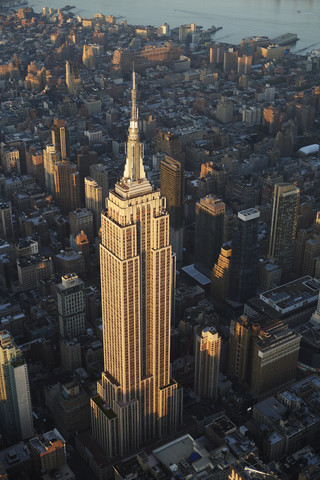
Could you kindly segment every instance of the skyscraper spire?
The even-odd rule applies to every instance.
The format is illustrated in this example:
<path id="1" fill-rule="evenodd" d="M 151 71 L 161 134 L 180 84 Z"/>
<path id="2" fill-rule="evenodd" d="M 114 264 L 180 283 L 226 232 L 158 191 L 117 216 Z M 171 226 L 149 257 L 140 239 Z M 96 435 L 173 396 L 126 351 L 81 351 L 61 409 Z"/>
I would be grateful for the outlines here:
<path id="1" fill-rule="evenodd" d="M 133 62 L 133 66 L 132 81 L 133 83 L 131 92 L 132 106 L 132 111 L 131 120 L 138 120 L 138 112 L 136 106 L 137 91 L 136 90 L 136 80 L 135 75 L 134 64 Z"/>
<path id="2" fill-rule="evenodd" d="M 142 163 L 143 151 L 139 138 L 136 104 L 135 77 L 133 73 L 132 110 L 127 147 L 127 157 L 124 176 L 109 193 L 107 201 L 107 210 L 102 213 L 100 257 L 101 261 L 101 296 L 103 324 L 104 370 L 101 379 L 97 384 L 97 396 L 91 399 L 92 435 L 110 458 L 130 454 L 148 442 L 167 437 L 175 432 L 176 428 L 182 421 L 182 388 L 171 378 L 170 357 L 170 344 L 173 268 L 172 249 L 169 238 L 169 216 L 166 210 L 166 201 L 159 190 L 154 190 L 146 178 Z"/>
<path id="3" fill-rule="evenodd" d="M 135 73 L 133 65 L 133 78 L 132 76 L 133 83 L 131 93 L 132 104 L 131 113 L 131 117 L 128 132 L 128 140 L 126 144 L 126 155 L 127 155 L 124 174 L 120 182 L 117 184 L 115 189 L 118 194 L 128 197 L 136 195 L 138 193 L 145 193 L 152 190 L 151 184 L 146 178 L 143 163 L 144 147 L 143 143 L 140 143 L 138 120 L 138 110 L 136 104 L 137 94 Z"/>

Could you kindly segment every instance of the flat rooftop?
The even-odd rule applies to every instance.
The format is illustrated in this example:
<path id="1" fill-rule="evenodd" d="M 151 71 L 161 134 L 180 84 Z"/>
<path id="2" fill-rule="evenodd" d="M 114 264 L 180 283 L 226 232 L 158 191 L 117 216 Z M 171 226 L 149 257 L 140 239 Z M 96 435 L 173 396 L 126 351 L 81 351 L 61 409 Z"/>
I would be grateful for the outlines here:
<path id="1" fill-rule="evenodd" d="M 194 266 L 194 264 L 192 264 L 182 268 L 183 271 L 194 280 L 198 283 L 203 286 L 207 285 L 211 283 L 210 279 L 197 270 Z"/>
<path id="2" fill-rule="evenodd" d="M 21 441 L 20 443 L 16 444 L 0 451 L 0 461 L 5 470 L 8 471 L 17 465 L 21 465 L 25 463 L 31 461 L 31 457 L 30 452 L 28 448 L 25 443 Z"/>
<path id="3" fill-rule="evenodd" d="M 249 221 L 260 217 L 260 211 L 254 208 L 248 208 L 248 209 L 238 212 L 238 218 L 242 220 L 243 221 Z"/>
<path id="4" fill-rule="evenodd" d="M 49 431 L 41 436 L 37 436 L 31 439 L 30 438 L 30 443 L 33 447 L 35 449 L 38 451 L 39 455 L 42 455 L 48 452 L 54 443 L 58 442 L 58 441 L 62 442 L 61 445 L 62 447 L 65 443 L 65 441 L 57 429 L 52 429 L 54 430 Z"/>
<path id="5" fill-rule="evenodd" d="M 287 409 L 282 403 L 278 401 L 275 397 L 272 396 L 258 403 L 254 406 L 255 409 L 260 412 L 269 419 L 271 419 L 275 421 L 275 422 L 279 422 L 285 415 L 287 411 Z"/>
<path id="6" fill-rule="evenodd" d="M 158 460 L 169 468 L 173 465 L 177 465 L 180 461 L 186 459 L 184 458 L 189 457 L 194 450 L 194 439 L 188 434 L 187 434 L 153 451 L 153 453 Z"/>
<path id="7" fill-rule="evenodd" d="M 225 434 L 236 429 L 236 425 L 225 415 L 222 415 L 222 416 L 214 420 L 213 424 L 214 426 L 219 428 L 222 433 Z"/>
<path id="8" fill-rule="evenodd" d="M 267 291 L 260 294 L 259 299 L 274 309 L 282 315 L 283 315 L 293 310 L 309 304 L 316 301 L 318 297 L 320 284 L 314 280 L 311 276 L 305 276 L 288 283 Z"/>

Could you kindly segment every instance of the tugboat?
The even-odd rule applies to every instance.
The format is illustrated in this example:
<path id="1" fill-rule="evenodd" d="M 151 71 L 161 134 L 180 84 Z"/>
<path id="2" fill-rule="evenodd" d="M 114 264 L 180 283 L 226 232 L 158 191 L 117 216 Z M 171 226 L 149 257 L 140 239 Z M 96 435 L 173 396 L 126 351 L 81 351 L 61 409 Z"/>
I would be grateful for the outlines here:
<path id="1" fill-rule="evenodd" d="M 61 8 L 61 11 L 68 11 L 73 9 L 77 7 L 74 6 L 66 5 L 65 7 Z"/>

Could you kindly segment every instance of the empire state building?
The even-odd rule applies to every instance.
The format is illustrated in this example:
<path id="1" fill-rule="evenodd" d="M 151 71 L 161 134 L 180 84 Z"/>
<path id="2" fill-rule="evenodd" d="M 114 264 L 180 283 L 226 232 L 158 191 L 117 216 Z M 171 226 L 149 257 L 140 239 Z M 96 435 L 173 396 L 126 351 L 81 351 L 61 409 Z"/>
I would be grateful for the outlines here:
<path id="1" fill-rule="evenodd" d="M 123 177 L 109 194 L 106 211 L 102 213 L 101 224 L 102 239 L 100 255 L 104 356 L 104 371 L 97 385 L 98 395 L 91 399 L 91 420 L 93 436 L 111 458 L 117 455 L 125 455 L 140 447 L 144 443 L 172 434 L 181 422 L 182 410 L 182 390 L 170 375 L 170 336 L 173 263 L 171 246 L 169 242 L 169 216 L 166 210 L 166 200 L 159 191 L 154 189 L 146 177 L 143 164 L 143 145 L 139 140 L 138 113 L 136 105 L 137 91 L 133 72 L 132 109 L 126 151 L 126 163 Z"/>

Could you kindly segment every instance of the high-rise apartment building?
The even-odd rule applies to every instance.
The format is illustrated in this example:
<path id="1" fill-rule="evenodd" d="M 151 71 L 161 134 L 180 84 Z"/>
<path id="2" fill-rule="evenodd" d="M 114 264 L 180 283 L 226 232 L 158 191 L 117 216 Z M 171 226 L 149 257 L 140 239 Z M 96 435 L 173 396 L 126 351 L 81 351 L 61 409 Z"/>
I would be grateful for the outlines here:
<path id="1" fill-rule="evenodd" d="M 51 471 L 54 469 L 58 469 L 66 464 L 66 442 L 57 429 L 56 428 L 43 434 L 39 434 L 30 440 L 28 445 L 31 451 L 33 462 L 37 477 L 40 477 L 41 473 L 45 471 Z M 57 478 L 62 475 L 56 473 Z"/>
<path id="2" fill-rule="evenodd" d="M 210 48 L 210 63 L 216 65 L 222 65 L 224 61 L 224 52 L 225 48 L 224 46 L 217 43 L 214 43 Z"/>
<path id="3" fill-rule="evenodd" d="M 12 240 L 14 235 L 13 228 L 12 213 L 11 202 L 1 202 L 0 205 L 0 238 L 4 239 L 5 240 Z"/>
<path id="4" fill-rule="evenodd" d="M 236 49 L 235 47 L 231 47 L 226 51 L 224 52 L 223 69 L 224 73 L 225 72 L 237 71 L 238 61 L 238 57 L 239 53 Z"/>
<path id="5" fill-rule="evenodd" d="M 157 152 L 161 152 L 166 154 L 173 158 L 174 158 L 184 164 L 185 158 L 185 154 L 183 151 L 181 139 L 178 135 L 171 132 L 164 131 L 159 129 L 156 138 L 156 148 L 155 146 Z"/>
<path id="6" fill-rule="evenodd" d="M 79 71 L 77 66 L 72 63 L 68 61 L 66 61 L 66 84 L 68 88 L 68 92 L 72 95 L 76 96 L 81 88 L 81 79 Z"/>
<path id="7" fill-rule="evenodd" d="M 1 430 L 8 441 L 15 441 L 30 438 L 33 434 L 33 422 L 31 400 L 27 367 L 26 363 L 21 351 L 16 345 L 10 333 L 3 329 L 0 333 L 0 410 Z"/>
<path id="8" fill-rule="evenodd" d="M 0 154 L 1 162 L 3 168 L 6 172 L 10 173 L 14 173 L 18 175 L 21 175 L 20 156 L 19 148 L 11 146 L 13 147 L 7 147 L 1 148 Z"/>
<path id="9" fill-rule="evenodd" d="M 62 160 L 70 157 L 69 137 L 67 128 L 63 119 L 54 118 L 54 122 L 51 128 L 51 133 L 52 143 L 55 147 L 57 152 L 59 150 Z"/>
<path id="10" fill-rule="evenodd" d="M 154 190 L 146 178 L 143 163 L 143 146 L 139 140 L 138 117 L 136 101 L 135 77 L 133 73 L 132 109 L 127 146 L 127 158 L 123 177 L 109 194 L 107 202 L 108 210 L 102 214 L 100 258 L 104 351 L 104 371 L 97 385 L 98 395 L 91 399 L 92 434 L 110 457 L 127 454 L 140 447 L 141 443 L 163 437 L 173 433 L 181 420 L 182 402 L 182 391 L 170 376 L 170 337 L 172 281 L 172 250 L 169 241 L 169 216 L 166 210 L 166 201 L 159 190 Z"/>
<path id="11" fill-rule="evenodd" d="M 308 239 L 305 244 L 305 249 L 303 258 L 303 262 L 302 275 L 309 275 L 313 277 L 315 276 L 315 271 L 317 259 L 320 257 L 320 235 L 314 235 L 313 238 Z"/>
<path id="12" fill-rule="evenodd" d="M 166 155 L 160 164 L 160 182 L 161 194 L 165 196 L 167 200 L 167 208 L 170 218 L 170 226 L 177 228 L 181 227 L 183 223 L 183 216 L 184 194 L 185 189 L 184 180 L 184 170 L 181 163 L 173 158 Z"/>
<path id="13" fill-rule="evenodd" d="M 224 228 L 223 243 L 227 243 L 232 241 L 233 233 L 234 230 L 237 224 L 237 215 L 233 213 L 233 212 L 232 208 L 228 206 L 227 208 L 226 206 L 226 210 L 224 218 Z"/>
<path id="14" fill-rule="evenodd" d="M 200 197 L 204 197 L 204 196 L 212 193 L 216 195 L 224 197 L 225 193 L 226 181 L 227 177 L 227 173 L 225 169 L 216 165 L 212 162 L 206 162 L 201 165 L 200 176 L 198 182 L 198 190 Z"/>
<path id="15" fill-rule="evenodd" d="M 240 75 L 245 74 L 250 74 L 251 70 L 253 57 L 250 55 L 243 55 L 243 56 L 237 58 L 238 66 L 238 72 Z"/>
<path id="16" fill-rule="evenodd" d="M 88 428 L 90 424 L 90 407 L 88 395 L 79 381 L 73 380 L 71 382 L 45 389 L 45 395 L 46 403 L 54 419 L 54 423 L 64 439 L 68 440 L 72 438 L 78 433 Z"/>
<path id="17" fill-rule="evenodd" d="M 253 208 L 249 208 L 238 213 L 238 224 L 234 232 L 232 244 L 232 259 L 230 296 L 238 302 L 242 302 L 255 295 L 258 282 L 258 247 L 257 243 L 258 237 L 258 228 L 260 212 Z"/>
<path id="18" fill-rule="evenodd" d="M 216 118 L 222 122 L 224 123 L 228 123 L 232 122 L 233 116 L 233 104 L 231 100 L 224 96 L 221 96 L 221 97 L 217 105 L 216 112 Z"/>
<path id="19" fill-rule="evenodd" d="M 294 260 L 293 264 L 294 272 L 315 277 L 316 269 L 316 264 L 320 255 L 320 219 L 319 212 L 317 212 L 316 220 L 311 227 L 307 225 L 311 223 L 310 221 L 313 216 L 312 208 L 310 204 L 310 208 L 306 208 L 306 203 L 300 205 L 300 213 L 298 216 L 298 225 L 306 223 L 306 225 L 302 228 L 298 229 L 294 245 Z"/>
<path id="20" fill-rule="evenodd" d="M 94 51 L 94 47 L 91 45 L 86 44 L 83 46 L 83 50 L 82 57 L 83 65 L 88 68 L 94 68 L 95 64 Z"/>
<path id="21" fill-rule="evenodd" d="M 225 204 L 219 199 L 211 195 L 209 195 L 199 200 L 196 205 L 195 237 L 194 260 L 194 267 L 208 277 L 210 277 L 211 269 L 218 258 L 223 240 L 224 226 Z"/>
<path id="22" fill-rule="evenodd" d="M 85 292 L 84 294 L 85 287 L 84 282 L 74 273 L 65 274 L 61 279 L 61 284 L 57 284 L 57 299 L 59 319 L 59 328 L 61 337 L 74 337 L 85 332 L 85 319 L 86 315 Z"/>
<path id="23" fill-rule="evenodd" d="M 86 260 L 84 256 L 81 251 L 77 251 L 70 248 L 64 250 L 60 250 L 60 253 L 56 254 L 53 258 L 54 268 L 56 273 L 64 274 L 85 272 L 86 268 Z"/>
<path id="24" fill-rule="evenodd" d="M 219 372 L 221 344 L 221 339 L 214 327 L 206 327 L 196 336 L 195 357 L 195 371 L 194 392 L 202 398 L 211 399 L 215 399 L 217 396 L 217 392 Z"/>
<path id="25" fill-rule="evenodd" d="M 57 203 L 62 212 L 68 212 L 81 207 L 80 198 L 80 180 L 79 173 L 75 164 L 66 159 L 59 162 L 57 162 L 54 167 L 54 176 L 55 192 Z"/>
<path id="26" fill-rule="evenodd" d="M 82 180 L 84 177 L 89 176 L 90 171 L 90 167 L 98 162 L 98 153 L 93 150 L 89 150 L 89 147 L 85 146 L 82 146 L 80 152 L 77 153 L 77 157 L 78 169 Z"/>
<path id="27" fill-rule="evenodd" d="M 93 214 L 94 226 L 95 235 L 101 224 L 101 213 L 104 207 L 102 192 L 102 188 L 97 182 L 97 181 L 90 177 L 85 177 L 84 181 L 85 187 L 85 205 L 88 210 L 92 211 Z"/>
<path id="28" fill-rule="evenodd" d="M 41 280 L 49 279 L 53 272 L 53 264 L 51 258 L 47 258 L 38 254 L 34 255 L 21 257 L 17 259 L 17 268 L 19 287 L 24 291 L 34 289 L 38 287 Z"/>
<path id="29" fill-rule="evenodd" d="M 69 213 L 70 225 L 70 234 L 76 235 L 83 230 L 88 237 L 89 241 L 93 241 L 94 237 L 93 230 L 93 213 L 85 208 L 79 208 Z"/>
<path id="30" fill-rule="evenodd" d="M 55 149 L 57 148 L 53 145 L 47 145 L 43 152 L 43 157 L 44 177 L 45 187 L 47 191 L 51 194 L 55 194 L 54 176 L 54 172 L 55 164 L 60 161 L 60 152 Z"/>
<path id="31" fill-rule="evenodd" d="M 257 335 L 260 331 L 260 324 L 254 324 L 250 319 L 245 316 L 241 316 L 239 319 L 232 319 L 230 327 L 229 353 L 228 372 L 232 377 L 236 378 L 239 383 L 246 383 L 248 380 L 248 374 L 250 363 L 250 356 L 249 356 L 251 345 L 251 338 Z"/>
<path id="32" fill-rule="evenodd" d="M 221 251 L 219 255 L 218 260 L 214 265 L 212 272 L 211 283 L 211 297 L 215 305 L 220 305 L 225 298 L 229 297 L 230 291 L 231 267 L 232 249 L 227 243 L 221 247 Z"/>
<path id="33" fill-rule="evenodd" d="M 29 173 L 35 177 L 36 183 L 42 187 L 42 189 L 45 189 L 44 176 L 43 151 L 37 150 L 33 147 L 29 147 L 29 152 L 26 152 L 27 169 L 27 173 Z"/>
<path id="34" fill-rule="evenodd" d="M 109 189 L 108 170 L 107 166 L 100 163 L 98 164 L 94 164 L 90 166 L 90 177 L 97 181 L 98 185 L 102 187 L 103 208 L 104 206 L 105 208 L 105 201 L 108 195 Z"/>
<path id="35" fill-rule="evenodd" d="M 165 196 L 167 200 L 167 209 L 169 213 L 170 222 L 170 242 L 177 258 L 177 262 L 182 262 L 183 250 L 183 234 L 184 200 L 185 182 L 183 165 L 178 161 L 166 155 L 162 161 L 161 159 L 160 170 L 160 184 L 161 194 Z"/>
<path id="36" fill-rule="evenodd" d="M 269 322 L 268 324 L 260 325 L 254 317 L 251 319 L 243 316 L 238 319 L 231 320 L 229 348 L 229 363 L 228 367 L 230 375 L 237 379 L 238 382 L 249 386 L 253 394 L 260 395 L 277 387 L 295 378 L 297 368 L 300 343 L 300 335 L 296 333 L 285 325 L 280 321 Z"/>
<path id="37" fill-rule="evenodd" d="M 75 338 L 60 338 L 60 356 L 61 364 L 64 369 L 68 371 L 73 371 L 77 369 L 82 367 L 81 356 L 81 346 L 79 341 Z"/>
<path id="38" fill-rule="evenodd" d="M 270 238 L 268 256 L 282 267 L 282 279 L 286 279 L 289 273 L 292 272 L 293 264 L 294 241 L 296 234 L 298 209 L 299 205 L 300 191 L 295 185 L 280 183 L 275 185 L 274 190 Z"/>
<path id="39" fill-rule="evenodd" d="M 250 386 L 253 394 L 260 395 L 295 379 L 297 368 L 301 336 L 284 325 L 273 325 L 264 329 L 253 343 L 252 349 Z"/>
<path id="40" fill-rule="evenodd" d="M 280 285 L 281 279 L 281 270 L 280 266 L 275 263 L 271 260 L 266 259 L 259 262 L 259 288 L 263 291 L 267 291 Z"/>
<path id="41" fill-rule="evenodd" d="M 293 272 L 301 274 L 302 270 L 304 261 L 304 257 L 306 246 L 306 242 L 313 237 L 313 230 L 310 226 L 309 228 L 300 228 L 297 233 L 294 244 L 293 267 Z"/>

